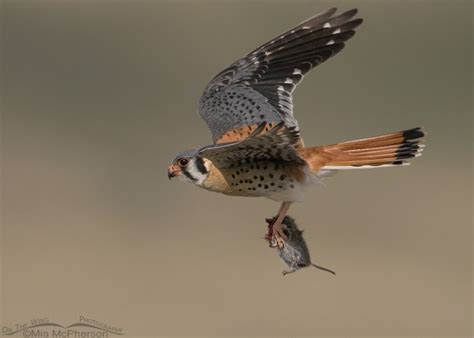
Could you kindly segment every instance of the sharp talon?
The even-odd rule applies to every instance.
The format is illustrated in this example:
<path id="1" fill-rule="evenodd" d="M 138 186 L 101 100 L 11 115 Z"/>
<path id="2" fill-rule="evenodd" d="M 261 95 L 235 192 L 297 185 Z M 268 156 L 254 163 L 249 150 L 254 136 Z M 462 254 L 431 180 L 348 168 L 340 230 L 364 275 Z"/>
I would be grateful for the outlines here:
<path id="1" fill-rule="evenodd" d="M 282 238 L 284 240 L 288 240 L 288 238 L 283 231 L 282 226 L 281 228 L 281 224 L 280 226 L 274 226 L 272 230 L 273 230 L 274 237 L 278 238 Z"/>

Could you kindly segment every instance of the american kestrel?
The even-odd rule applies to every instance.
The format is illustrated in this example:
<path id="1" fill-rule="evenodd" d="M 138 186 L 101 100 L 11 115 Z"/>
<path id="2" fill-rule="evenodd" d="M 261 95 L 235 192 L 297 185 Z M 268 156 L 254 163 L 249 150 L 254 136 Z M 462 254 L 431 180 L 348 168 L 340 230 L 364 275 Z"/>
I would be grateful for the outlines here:
<path id="1" fill-rule="evenodd" d="M 212 133 L 214 144 L 179 153 L 168 168 L 168 178 L 176 177 L 208 190 L 234 196 L 265 197 L 282 203 L 272 229 L 278 244 L 287 238 L 282 229 L 281 224 L 291 204 L 302 200 L 304 188 L 318 183 L 320 178 L 342 170 L 399 166 L 407 164 L 406 160 L 421 155 L 424 146 L 420 142 L 425 133 L 418 128 L 362 139 L 323 146 L 305 147 L 299 131 L 298 123 L 293 114 L 292 92 L 310 70 L 328 59 L 343 49 L 347 40 L 355 35 L 354 29 L 362 23 L 362 18 L 353 19 L 358 9 L 353 9 L 335 16 L 337 10 L 332 8 L 311 18 L 257 48 L 222 71 L 211 80 L 199 101 L 199 112 Z"/>

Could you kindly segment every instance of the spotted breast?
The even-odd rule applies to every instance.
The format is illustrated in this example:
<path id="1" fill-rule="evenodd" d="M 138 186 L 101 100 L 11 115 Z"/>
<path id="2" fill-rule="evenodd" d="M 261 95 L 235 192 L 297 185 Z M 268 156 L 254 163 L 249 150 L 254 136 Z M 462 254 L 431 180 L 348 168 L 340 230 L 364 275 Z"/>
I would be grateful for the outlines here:
<path id="1" fill-rule="evenodd" d="M 265 197 L 277 201 L 301 201 L 303 197 L 303 190 L 304 186 L 311 182 L 311 175 L 305 166 L 298 166 L 271 161 L 259 161 L 248 163 L 238 164 L 226 169 L 220 169 L 212 165 L 210 168 L 210 173 L 207 180 L 203 182 L 203 187 L 209 190 L 220 192 L 228 195 L 258 197 Z"/>

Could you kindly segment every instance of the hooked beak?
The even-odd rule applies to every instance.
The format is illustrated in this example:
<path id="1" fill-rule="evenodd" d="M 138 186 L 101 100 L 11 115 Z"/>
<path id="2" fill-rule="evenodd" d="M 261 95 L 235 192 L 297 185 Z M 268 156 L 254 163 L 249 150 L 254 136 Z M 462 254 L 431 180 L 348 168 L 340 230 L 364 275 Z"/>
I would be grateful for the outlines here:
<path id="1" fill-rule="evenodd" d="M 171 178 L 178 176 L 180 171 L 181 171 L 179 167 L 177 165 L 173 164 L 168 167 L 168 177 L 171 181 Z"/>

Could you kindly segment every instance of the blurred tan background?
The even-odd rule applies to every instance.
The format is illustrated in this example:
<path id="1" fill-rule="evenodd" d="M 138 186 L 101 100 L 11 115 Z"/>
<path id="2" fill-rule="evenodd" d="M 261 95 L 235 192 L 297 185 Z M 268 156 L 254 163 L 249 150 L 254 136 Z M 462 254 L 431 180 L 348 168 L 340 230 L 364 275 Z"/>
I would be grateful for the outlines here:
<path id="1" fill-rule="evenodd" d="M 1 326 L 42 316 L 63 324 L 74 322 L 81 314 L 121 328 L 130 336 L 184 335 L 437 336 L 471 336 L 472 307 L 472 1 L 460 1 L 38 1 L 11 0 L 1 2 L 3 68 L 1 72 L 3 106 L 1 124 L 2 287 Z M 306 18 L 332 6 L 347 9 L 358 7 L 365 21 L 343 52 L 314 70 L 295 92 L 295 110 L 308 146 L 370 136 L 422 125 L 428 132 L 428 146 L 423 157 L 408 167 L 342 173 L 327 181 L 327 187 L 308 191 L 305 202 L 294 206 L 290 211 L 304 230 L 314 261 L 337 271 L 337 277 L 311 268 L 282 278 L 283 264 L 261 238 L 266 229 L 263 219 L 276 213 L 279 205 L 268 200 L 226 197 L 166 178 L 166 167 L 178 151 L 210 142 L 209 132 L 197 113 L 197 100 L 209 79 L 240 56 Z"/>

